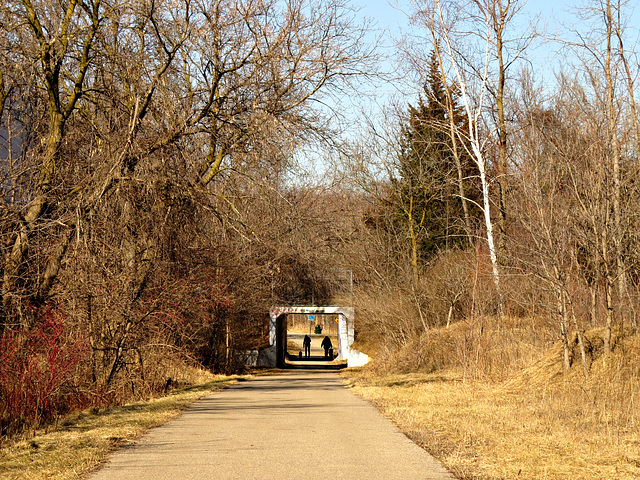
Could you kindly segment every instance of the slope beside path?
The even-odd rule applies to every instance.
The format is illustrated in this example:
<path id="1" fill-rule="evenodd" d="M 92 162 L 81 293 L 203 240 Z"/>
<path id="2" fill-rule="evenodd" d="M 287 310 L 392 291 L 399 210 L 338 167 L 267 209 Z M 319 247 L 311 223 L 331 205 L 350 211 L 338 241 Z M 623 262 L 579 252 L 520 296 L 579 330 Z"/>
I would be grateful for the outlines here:
<path id="1" fill-rule="evenodd" d="M 346 389 L 335 372 L 291 371 L 276 375 L 258 377 L 204 398 L 177 419 L 152 431 L 135 444 L 114 454 L 103 468 L 91 476 L 89 480 L 238 479 L 277 479 L 281 478 L 328 479 L 401 479 L 450 480 L 454 478 L 426 452 L 412 442 L 369 404 Z"/>

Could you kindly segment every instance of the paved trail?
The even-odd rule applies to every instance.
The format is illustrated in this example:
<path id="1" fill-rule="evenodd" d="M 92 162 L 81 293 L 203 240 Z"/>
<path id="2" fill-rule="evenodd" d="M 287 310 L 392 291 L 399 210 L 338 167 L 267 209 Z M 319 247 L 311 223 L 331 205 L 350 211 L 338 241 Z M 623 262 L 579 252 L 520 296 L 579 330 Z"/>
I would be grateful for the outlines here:
<path id="1" fill-rule="evenodd" d="M 205 398 L 169 424 L 155 429 L 136 444 L 115 454 L 102 470 L 91 476 L 89 480 L 244 479 L 334 479 L 373 480 L 412 479 L 449 480 L 453 479 L 430 455 L 409 440 L 371 406 L 344 387 L 336 373 L 312 371 L 292 371 L 272 376 L 257 377 Z"/>

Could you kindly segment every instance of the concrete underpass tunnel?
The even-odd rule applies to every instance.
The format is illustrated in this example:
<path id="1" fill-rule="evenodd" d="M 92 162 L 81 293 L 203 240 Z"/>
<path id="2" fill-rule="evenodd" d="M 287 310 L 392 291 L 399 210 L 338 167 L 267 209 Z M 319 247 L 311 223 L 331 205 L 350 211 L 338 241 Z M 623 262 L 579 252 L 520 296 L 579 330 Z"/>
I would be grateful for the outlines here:
<path id="1" fill-rule="evenodd" d="M 333 361 L 338 355 L 340 348 L 340 338 L 338 334 L 340 314 L 287 314 L 286 319 L 286 342 L 282 342 L 286 345 L 285 358 L 289 364 L 306 364 L 310 362 L 322 362 Z M 309 343 L 305 349 L 305 339 Z"/>
<path id="2" fill-rule="evenodd" d="M 291 306 L 287 307 L 272 307 L 270 314 L 270 345 L 275 351 L 275 366 L 282 368 L 288 368 L 296 364 L 306 364 L 332 361 L 332 363 L 353 366 L 366 363 L 369 357 L 351 349 L 354 339 L 353 308 L 336 306 L 328 307 L 302 306 Z M 305 333 L 311 337 L 311 358 L 299 358 L 300 353 L 303 349 L 303 340 Z M 325 336 L 330 336 L 333 352 L 333 358 L 325 358 L 321 343 Z M 296 326 L 288 335 L 288 317 L 293 315 L 297 316 L 291 323 Z M 307 327 L 300 328 L 301 319 L 305 318 L 308 323 Z M 322 331 L 317 334 L 316 325 L 322 326 Z M 312 333 L 306 333 L 306 328 L 310 328 Z"/>

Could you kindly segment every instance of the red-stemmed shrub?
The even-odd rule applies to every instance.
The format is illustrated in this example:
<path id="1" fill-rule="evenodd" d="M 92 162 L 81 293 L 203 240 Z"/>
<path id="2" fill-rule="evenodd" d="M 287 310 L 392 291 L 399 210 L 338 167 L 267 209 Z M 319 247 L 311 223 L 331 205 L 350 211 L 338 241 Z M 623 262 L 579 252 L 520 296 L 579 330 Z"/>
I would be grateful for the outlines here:
<path id="1" fill-rule="evenodd" d="M 58 416 L 86 405 L 86 395 L 81 387 L 87 380 L 85 368 L 89 354 L 89 346 L 87 340 L 68 324 L 64 315 L 58 310 L 47 308 L 31 328 L 5 332 L 0 338 L 0 424 L 2 437 L 33 429 L 53 420 Z"/>

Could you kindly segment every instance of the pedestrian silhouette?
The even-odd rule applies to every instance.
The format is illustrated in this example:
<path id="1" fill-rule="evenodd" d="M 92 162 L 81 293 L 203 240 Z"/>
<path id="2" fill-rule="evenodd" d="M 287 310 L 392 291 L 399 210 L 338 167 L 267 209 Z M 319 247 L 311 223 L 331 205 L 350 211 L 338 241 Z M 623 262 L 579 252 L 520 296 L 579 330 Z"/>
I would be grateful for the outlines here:
<path id="1" fill-rule="evenodd" d="M 332 349 L 332 344 L 331 340 L 329 336 L 325 336 L 321 344 L 321 347 L 323 347 L 325 352 L 325 357 L 329 357 L 329 350 Z"/>
<path id="2" fill-rule="evenodd" d="M 307 335 L 306 334 L 303 341 L 304 353 L 306 358 L 309 358 L 310 354 L 311 338 Z"/>

